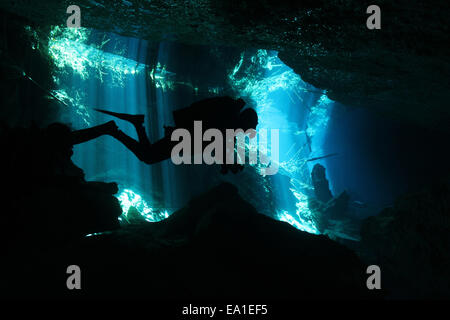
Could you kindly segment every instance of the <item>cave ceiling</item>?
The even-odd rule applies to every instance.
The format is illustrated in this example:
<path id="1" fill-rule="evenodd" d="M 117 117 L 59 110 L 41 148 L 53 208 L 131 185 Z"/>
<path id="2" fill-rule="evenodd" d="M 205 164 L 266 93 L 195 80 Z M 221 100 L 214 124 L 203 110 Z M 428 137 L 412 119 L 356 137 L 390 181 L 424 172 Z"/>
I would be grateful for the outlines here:
<path id="1" fill-rule="evenodd" d="M 153 41 L 177 41 L 189 44 L 195 44 L 278 50 L 280 58 L 306 81 L 321 89 L 325 89 L 331 99 L 349 106 L 369 108 L 381 114 L 425 127 L 445 131 L 449 131 L 450 115 L 448 104 L 450 96 L 449 83 L 450 67 L 448 18 L 450 5 L 447 1 L 376 1 L 381 10 L 381 30 L 369 30 L 366 26 L 366 10 L 371 2 L 354 0 L 344 1 L 310 1 L 266 0 L 262 1 L 206 0 L 193 1 L 181 0 L 164 1 L 148 0 L 77 0 L 76 4 L 81 8 L 81 26 Z M 0 4 L 1 9 L 25 18 L 38 25 L 65 25 L 68 15 L 66 11 L 73 1 L 52 0 L 48 1 L 2 0 Z"/>

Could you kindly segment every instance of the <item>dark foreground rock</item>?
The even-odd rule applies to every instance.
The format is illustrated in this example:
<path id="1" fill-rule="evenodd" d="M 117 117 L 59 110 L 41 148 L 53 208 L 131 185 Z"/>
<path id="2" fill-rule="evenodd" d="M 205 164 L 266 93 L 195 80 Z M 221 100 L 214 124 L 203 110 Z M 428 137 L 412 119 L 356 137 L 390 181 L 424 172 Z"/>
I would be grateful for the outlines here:
<path id="1" fill-rule="evenodd" d="M 122 212 L 117 198 L 113 195 L 118 191 L 116 183 L 89 182 L 84 179 L 84 172 L 71 161 L 72 151 L 72 146 L 69 141 L 71 132 L 68 127 L 62 124 L 53 124 L 46 128 L 10 128 L 2 125 L 0 132 L 0 146 L 3 151 L 0 161 L 3 188 L 2 195 L 3 202 L 1 223 L 2 231 L 0 238 L 4 247 L 4 253 L 15 255 L 20 252 L 43 248 L 57 247 L 90 233 L 114 229 L 120 227 L 117 218 Z"/>
<path id="2" fill-rule="evenodd" d="M 323 236 L 317 236 L 299 231 L 287 224 L 257 213 L 254 208 L 240 198 L 235 187 L 229 184 L 223 184 L 194 200 L 186 207 L 174 213 L 167 219 L 161 222 L 130 226 L 119 230 L 85 238 L 59 250 L 35 257 L 32 270 L 25 271 L 18 281 L 12 281 L 17 295 L 73 297 L 148 298 L 158 299 L 231 298 L 262 299 L 367 298 L 369 293 L 366 287 L 365 267 L 353 252 Z M 80 265 L 82 272 L 82 290 L 75 292 L 66 289 L 66 267 L 71 264 Z"/>

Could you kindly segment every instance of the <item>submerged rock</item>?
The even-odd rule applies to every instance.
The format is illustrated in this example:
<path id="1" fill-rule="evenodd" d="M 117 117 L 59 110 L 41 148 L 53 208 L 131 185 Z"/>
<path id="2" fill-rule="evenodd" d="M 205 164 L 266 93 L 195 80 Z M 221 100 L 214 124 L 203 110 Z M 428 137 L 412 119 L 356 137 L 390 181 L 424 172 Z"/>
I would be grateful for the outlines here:
<path id="1" fill-rule="evenodd" d="M 315 164 L 311 173 L 311 179 L 314 190 L 315 197 L 308 197 L 308 206 L 311 211 L 314 222 L 319 231 L 323 234 L 327 234 L 334 239 L 335 238 L 344 238 L 358 241 L 356 236 L 355 238 L 355 230 L 359 230 L 358 223 L 355 219 L 350 217 L 349 210 L 349 203 L 350 197 L 346 191 L 343 192 L 336 197 L 332 195 L 326 175 L 326 168 L 319 164 Z"/>
<path id="2" fill-rule="evenodd" d="M 317 199 L 322 202 L 327 202 L 333 198 L 333 196 L 330 190 L 328 179 L 327 181 L 326 176 L 325 171 L 326 173 L 325 167 L 319 164 L 315 164 L 311 173 L 311 178 L 314 189 L 314 192 Z"/>
<path id="3" fill-rule="evenodd" d="M 331 221 L 340 221 L 349 220 L 349 212 L 348 208 L 349 196 L 345 191 L 335 198 L 331 198 L 328 202 L 323 202 L 314 198 L 308 198 L 308 205 L 311 211 L 318 230 L 322 233 L 329 227 Z"/>

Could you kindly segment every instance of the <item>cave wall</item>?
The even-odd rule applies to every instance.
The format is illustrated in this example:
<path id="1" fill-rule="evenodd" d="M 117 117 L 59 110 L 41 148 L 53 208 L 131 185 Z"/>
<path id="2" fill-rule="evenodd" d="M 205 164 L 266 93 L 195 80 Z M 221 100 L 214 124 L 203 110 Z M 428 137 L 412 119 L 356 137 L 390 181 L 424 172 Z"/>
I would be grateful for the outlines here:
<path id="1" fill-rule="evenodd" d="M 58 119 L 61 108 L 51 96 L 51 92 L 54 88 L 53 73 L 53 64 L 43 43 L 38 40 L 46 32 L 45 28 L 29 28 L 30 21 L 5 12 L 0 11 L 0 26 L 2 35 L 0 39 L 0 124 L 12 127 L 28 127 L 32 125 L 43 127 Z"/>

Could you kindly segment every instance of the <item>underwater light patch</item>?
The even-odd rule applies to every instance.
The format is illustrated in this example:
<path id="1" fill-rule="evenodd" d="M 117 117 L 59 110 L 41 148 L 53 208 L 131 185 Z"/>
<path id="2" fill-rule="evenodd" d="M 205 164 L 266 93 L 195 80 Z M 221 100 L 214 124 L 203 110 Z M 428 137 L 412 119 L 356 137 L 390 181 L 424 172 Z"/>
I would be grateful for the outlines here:
<path id="1" fill-rule="evenodd" d="M 323 91 L 306 84 L 301 77 L 279 59 L 276 51 L 258 50 L 253 55 L 249 56 L 249 51 L 242 52 L 239 60 L 228 76 L 229 83 L 238 95 L 252 101 L 256 108 L 259 118 L 258 129 L 263 128 L 270 129 L 275 128 L 280 129 L 283 135 L 281 143 L 285 143 L 288 151 L 280 156 L 280 169 L 283 174 L 296 181 L 296 185 L 287 190 L 283 187 L 276 190 L 280 193 L 291 192 L 296 200 L 296 212 L 288 212 L 280 209 L 273 218 L 287 222 L 300 230 L 315 234 L 319 234 L 308 206 L 308 198 L 306 194 L 311 191 L 310 170 L 307 161 L 312 157 L 322 155 L 322 145 L 326 131 L 332 106 L 332 102 Z M 304 109 L 304 115 L 303 128 L 297 123 L 290 121 L 286 116 L 295 108 Z"/>
<path id="2" fill-rule="evenodd" d="M 142 197 L 142 196 L 130 189 L 123 189 L 117 197 L 119 201 L 122 208 L 122 214 L 119 218 L 120 221 L 130 222 L 133 217 L 129 217 L 130 209 L 134 208 L 139 214 L 142 221 L 151 222 L 157 222 L 163 220 L 169 216 L 169 212 L 166 210 L 161 211 L 153 209 Z"/>
<path id="3" fill-rule="evenodd" d="M 50 29 L 47 47 L 48 53 L 55 66 L 53 74 L 53 79 L 57 89 L 50 91 L 52 95 L 67 107 L 73 108 L 74 114 L 80 117 L 84 125 L 92 126 L 87 101 L 85 84 L 92 79 L 113 88 L 124 87 L 126 80 L 136 77 L 145 71 L 146 65 L 124 57 L 127 47 L 119 40 L 114 40 L 114 53 L 103 51 L 102 48 L 116 36 L 85 28 L 63 28 L 55 26 Z M 88 41 L 92 39 L 103 39 L 92 43 Z M 79 83 L 76 78 L 81 79 Z"/>
<path id="4" fill-rule="evenodd" d="M 123 86 L 123 81 L 125 76 L 132 76 L 141 72 L 145 69 L 145 65 L 139 63 L 134 60 L 126 58 L 121 55 L 103 51 L 101 49 L 108 41 L 107 39 L 98 45 L 90 44 L 87 42 L 91 31 L 85 28 L 61 28 L 55 25 L 50 32 L 48 47 L 49 52 L 57 67 L 62 69 L 67 67 L 71 69 L 83 79 L 87 79 L 90 76 L 94 76 L 103 81 L 104 75 L 109 74 L 112 76 L 113 84 Z"/>
<path id="5" fill-rule="evenodd" d="M 294 218 L 293 216 L 286 211 L 282 211 L 277 214 L 278 220 L 283 221 L 288 223 L 294 227 L 302 231 L 304 231 L 313 234 L 320 234 L 316 227 L 313 224 L 307 223 L 301 219 L 301 217 Z"/>
<path id="6" fill-rule="evenodd" d="M 308 204 L 308 200 L 307 196 L 295 188 L 291 188 L 290 190 L 297 200 L 296 205 L 297 209 L 295 215 L 297 219 L 301 226 L 300 230 L 302 230 L 316 234 L 320 234 L 312 218 L 312 214 L 309 208 Z"/>
<path id="7" fill-rule="evenodd" d="M 256 108 L 258 115 L 258 128 L 277 128 L 284 132 L 288 131 L 292 138 L 293 143 L 304 139 L 305 131 L 316 147 L 320 147 L 322 140 L 322 134 L 327 128 L 332 102 L 326 95 L 325 91 L 317 89 L 306 84 L 301 77 L 279 59 L 276 52 L 264 50 L 259 50 L 251 57 L 246 56 L 246 52 L 242 53 L 239 61 L 234 68 L 228 75 L 229 83 L 238 95 L 252 101 Z M 307 128 L 302 130 L 286 116 L 294 108 L 304 108 L 308 110 L 306 117 Z M 309 105 L 315 98 L 317 103 Z M 297 144 L 297 149 L 301 148 L 301 144 Z M 302 154 L 305 158 L 311 155 Z M 302 137 L 293 137 L 297 134 Z"/>

